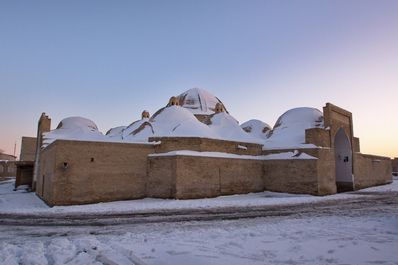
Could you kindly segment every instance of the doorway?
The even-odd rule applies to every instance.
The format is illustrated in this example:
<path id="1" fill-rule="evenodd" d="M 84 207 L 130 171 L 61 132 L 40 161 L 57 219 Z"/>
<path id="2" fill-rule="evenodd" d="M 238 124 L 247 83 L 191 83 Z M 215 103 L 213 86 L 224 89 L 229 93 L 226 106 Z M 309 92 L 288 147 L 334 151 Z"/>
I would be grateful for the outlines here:
<path id="1" fill-rule="evenodd" d="M 351 144 L 343 128 L 340 128 L 336 134 L 334 143 L 335 145 L 335 160 L 336 176 L 336 180 L 337 192 L 341 192 L 350 191 L 354 190 L 353 182 L 352 165 L 352 153 Z"/>

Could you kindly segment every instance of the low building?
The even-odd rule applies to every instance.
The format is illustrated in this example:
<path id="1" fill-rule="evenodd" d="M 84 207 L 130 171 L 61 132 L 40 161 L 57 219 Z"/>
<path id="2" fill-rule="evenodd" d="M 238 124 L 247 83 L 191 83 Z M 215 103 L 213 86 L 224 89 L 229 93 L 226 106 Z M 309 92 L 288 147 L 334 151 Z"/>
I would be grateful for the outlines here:
<path id="1" fill-rule="evenodd" d="M 196 90 L 184 93 L 179 97 L 172 98 L 168 105 L 149 118 L 149 114 L 142 115 L 142 119 L 127 126 L 119 126 L 108 131 L 107 135 L 102 135 L 92 121 L 78 117 L 67 118 L 60 122 L 56 129 L 49 132 L 50 119 L 43 114 L 39 122 L 35 173 L 36 192 L 48 205 L 67 205 L 142 198 L 147 197 L 184 199 L 212 197 L 223 195 L 267 191 L 326 195 L 390 183 L 392 179 L 391 158 L 364 154 L 360 152 L 359 139 L 353 136 L 352 113 L 327 102 L 322 112 L 312 108 L 293 109 L 282 115 L 272 129 L 263 122 L 246 122 L 240 127 L 236 120 L 227 113 L 221 101 L 212 97 L 210 93 L 199 93 L 198 102 L 194 102 Z M 190 107 L 179 106 L 182 101 Z"/>
<path id="2" fill-rule="evenodd" d="M 27 137 L 22 137 L 21 145 L 20 160 L 16 162 L 16 175 L 15 188 L 22 185 L 26 185 L 31 188 L 33 181 L 33 173 L 36 154 L 36 145 L 37 137 Z"/>
<path id="3" fill-rule="evenodd" d="M 16 168 L 15 163 L 16 157 L 12 155 L 1 153 L 0 154 L 0 180 L 9 179 L 7 178 L 15 177 L 16 173 Z"/>

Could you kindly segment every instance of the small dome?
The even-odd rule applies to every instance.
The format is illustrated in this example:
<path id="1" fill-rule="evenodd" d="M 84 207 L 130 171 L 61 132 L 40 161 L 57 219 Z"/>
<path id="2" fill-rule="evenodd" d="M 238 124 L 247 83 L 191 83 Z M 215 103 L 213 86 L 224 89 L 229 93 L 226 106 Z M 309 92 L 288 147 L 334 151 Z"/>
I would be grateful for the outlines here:
<path id="1" fill-rule="evenodd" d="M 139 141 L 145 140 L 153 135 L 153 130 L 148 118 L 143 118 L 140 120 L 138 120 L 134 122 L 125 128 L 122 133 L 122 139 L 141 140 Z"/>
<path id="2" fill-rule="evenodd" d="M 148 118 L 150 118 L 150 113 L 146 110 L 144 110 L 141 115 L 142 120 L 143 119 Z"/>
<path id="3" fill-rule="evenodd" d="M 197 88 L 193 88 L 186 91 L 178 96 L 177 97 L 179 101 L 179 105 L 189 110 L 194 114 L 205 115 L 210 115 L 215 113 L 216 108 L 216 104 L 219 103 L 223 105 L 226 112 L 227 112 L 223 103 L 215 96 L 209 92 L 203 89 Z"/>
<path id="4" fill-rule="evenodd" d="M 289 110 L 279 117 L 273 129 L 268 133 L 268 137 L 265 141 L 264 148 L 267 149 L 275 149 L 302 148 L 309 147 L 309 144 L 305 144 L 305 130 L 311 128 L 323 128 L 323 116 L 322 112 L 317 109 L 313 108 L 306 107 L 302 107 Z"/>
<path id="5" fill-rule="evenodd" d="M 177 106 L 181 105 L 179 103 L 179 99 L 177 97 L 173 96 L 169 99 L 169 102 L 167 106 Z"/>
<path id="6" fill-rule="evenodd" d="M 98 128 L 96 124 L 92 121 L 88 119 L 81 117 L 70 117 L 63 119 L 58 125 L 56 129 L 72 130 L 76 129 L 80 129 L 83 131 L 85 131 L 98 132 Z"/>
<path id="7" fill-rule="evenodd" d="M 246 133 L 239 125 L 238 121 L 233 117 L 227 113 L 223 112 L 219 112 L 211 116 L 209 126 L 218 136 L 219 139 L 229 140 L 233 141 L 250 142 L 258 142 L 258 140 L 251 135 Z"/>
<path id="8" fill-rule="evenodd" d="M 301 107 L 299 108 L 295 108 L 287 111 L 282 115 L 279 118 L 274 126 L 274 129 L 280 126 L 285 125 L 300 124 L 304 124 L 310 128 L 318 127 L 323 126 L 323 113 L 317 109 L 315 108 L 305 107 Z"/>
<path id="9" fill-rule="evenodd" d="M 212 133 L 208 126 L 202 123 L 189 111 L 185 108 L 178 106 L 174 105 L 174 106 L 167 107 L 160 110 L 151 117 L 150 122 L 152 124 L 154 132 L 154 136 L 185 136 L 208 137 L 213 138 Z"/>
<path id="10" fill-rule="evenodd" d="M 110 138 L 104 136 L 98 129 L 96 124 L 92 121 L 88 119 L 81 117 L 69 117 L 62 120 L 58 125 L 56 129 L 46 133 L 44 135 L 43 148 L 57 139 L 76 140 L 103 141 Z"/>
<path id="11" fill-rule="evenodd" d="M 240 126 L 243 130 L 257 138 L 266 139 L 268 134 L 271 129 L 271 126 L 264 122 L 256 119 L 252 119 L 240 125 Z"/>

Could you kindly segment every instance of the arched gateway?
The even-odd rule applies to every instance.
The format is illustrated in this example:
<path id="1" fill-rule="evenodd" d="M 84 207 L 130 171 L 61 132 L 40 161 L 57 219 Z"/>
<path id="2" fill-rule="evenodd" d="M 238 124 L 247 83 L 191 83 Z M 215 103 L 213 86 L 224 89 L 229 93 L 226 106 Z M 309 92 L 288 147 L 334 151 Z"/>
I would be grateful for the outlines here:
<path id="1" fill-rule="evenodd" d="M 340 128 L 336 134 L 334 142 L 335 144 L 335 159 L 336 177 L 336 181 L 337 191 L 340 192 L 348 191 L 352 191 L 354 187 L 353 188 L 352 159 L 352 153 L 351 144 L 343 128 Z"/>

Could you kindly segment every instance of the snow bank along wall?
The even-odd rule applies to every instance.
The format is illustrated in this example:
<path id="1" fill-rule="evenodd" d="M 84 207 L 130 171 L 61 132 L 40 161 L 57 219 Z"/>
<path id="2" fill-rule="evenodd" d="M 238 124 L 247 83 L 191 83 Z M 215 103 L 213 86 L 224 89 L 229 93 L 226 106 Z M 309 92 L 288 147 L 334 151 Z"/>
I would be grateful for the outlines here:
<path id="1" fill-rule="evenodd" d="M 352 113 L 328 103 L 323 110 L 323 126 L 305 130 L 305 142 L 297 146 L 281 148 L 268 148 L 261 144 L 201 137 L 150 137 L 147 141 L 140 143 L 63 139 L 57 139 L 44 148 L 39 148 L 35 159 L 36 185 L 36 193 L 50 205 L 66 205 L 150 197 L 182 199 L 212 197 L 223 195 L 263 191 L 268 190 L 272 191 L 321 195 L 333 194 L 340 191 L 353 190 L 371 186 L 385 184 L 392 181 L 390 158 L 360 154 L 359 139 L 353 136 Z M 209 114 L 198 113 L 198 120 L 209 120 Z M 41 131 L 46 131 L 39 128 L 38 141 L 42 142 Z"/>

